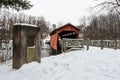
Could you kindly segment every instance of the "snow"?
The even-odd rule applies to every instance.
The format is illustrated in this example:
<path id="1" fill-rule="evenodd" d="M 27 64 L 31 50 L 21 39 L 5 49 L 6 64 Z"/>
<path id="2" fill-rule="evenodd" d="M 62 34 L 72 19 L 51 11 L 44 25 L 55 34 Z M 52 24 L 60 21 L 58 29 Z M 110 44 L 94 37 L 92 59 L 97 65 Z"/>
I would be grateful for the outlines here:
<path id="1" fill-rule="evenodd" d="M 29 46 L 31 47 L 26 47 L 29 48 L 35 48 L 35 46 Z"/>
<path id="2" fill-rule="evenodd" d="M 7 62 L 6 64 L 1 64 L 0 67 L 0 80 L 120 80 L 120 50 L 118 49 L 116 50 L 104 48 L 102 51 L 100 48 L 94 47 L 90 47 L 90 48 L 87 52 L 85 49 L 79 50 L 75 50 L 60 54 L 60 55 L 43 58 L 42 57 L 41 63 L 33 62 L 26 64 L 23 65 L 20 69 L 16 70 L 17 69 L 12 69 L 11 62 Z"/>
<path id="3" fill-rule="evenodd" d="M 45 49 L 50 49 L 50 45 L 45 43 L 51 42 L 50 41 L 50 36 L 47 36 L 46 38 L 42 40 L 42 48 Z"/>
<path id="4" fill-rule="evenodd" d="M 35 25 L 24 23 L 15 23 L 14 26 L 18 25 L 25 26 L 34 27 L 38 27 Z"/>

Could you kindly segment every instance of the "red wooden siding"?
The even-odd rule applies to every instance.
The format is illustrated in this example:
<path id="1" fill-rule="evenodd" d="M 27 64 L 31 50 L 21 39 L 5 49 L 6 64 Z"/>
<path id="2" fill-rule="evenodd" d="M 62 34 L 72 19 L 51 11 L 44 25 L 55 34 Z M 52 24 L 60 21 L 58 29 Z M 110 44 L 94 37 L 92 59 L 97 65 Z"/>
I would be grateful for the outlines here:
<path id="1" fill-rule="evenodd" d="M 70 24 L 67 24 L 57 29 L 50 34 L 50 45 L 53 49 L 58 50 L 58 45 L 59 33 L 61 33 L 63 31 L 73 31 L 77 34 L 77 38 L 79 36 L 80 30 L 74 26 Z"/>

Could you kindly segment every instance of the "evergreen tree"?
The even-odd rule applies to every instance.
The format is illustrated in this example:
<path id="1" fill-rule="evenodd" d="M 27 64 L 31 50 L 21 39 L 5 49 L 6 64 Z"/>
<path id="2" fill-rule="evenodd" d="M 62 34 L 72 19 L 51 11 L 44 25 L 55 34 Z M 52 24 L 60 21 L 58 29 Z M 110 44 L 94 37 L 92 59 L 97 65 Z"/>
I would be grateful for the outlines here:
<path id="1" fill-rule="evenodd" d="M 34 5 L 30 4 L 30 1 L 24 0 L 0 0 L 0 8 L 4 8 L 8 9 L 11 8 L 16 10 L 18 10 L 16 11 L 29 9 Z"/>

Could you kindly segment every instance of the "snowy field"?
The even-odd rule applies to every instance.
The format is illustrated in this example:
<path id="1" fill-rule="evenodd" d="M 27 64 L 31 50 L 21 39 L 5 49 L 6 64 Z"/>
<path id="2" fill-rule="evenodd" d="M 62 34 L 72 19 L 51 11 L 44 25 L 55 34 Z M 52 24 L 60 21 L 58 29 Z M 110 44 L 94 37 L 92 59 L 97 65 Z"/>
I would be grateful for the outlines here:
<path id="1" fill-rule="evenodd" d="M 43 58 L 42 59 L 41 64 L 40 64 L 36 62 L 32 62 L 28 64 L 25 64 L 19 69 L 18 70 L 12 69 L 11 62 L 7 62 L 7 64 L 0 64 L 0 80 L 120 80 L 120 50 L 106 49 L 101 50 L 100 48 L 93 47 L 89 47 L 91 48 L 87 51 L 85 50 L 78 50 L 70 51 L 66 53 L 60 54 L 60 55 Z"/>

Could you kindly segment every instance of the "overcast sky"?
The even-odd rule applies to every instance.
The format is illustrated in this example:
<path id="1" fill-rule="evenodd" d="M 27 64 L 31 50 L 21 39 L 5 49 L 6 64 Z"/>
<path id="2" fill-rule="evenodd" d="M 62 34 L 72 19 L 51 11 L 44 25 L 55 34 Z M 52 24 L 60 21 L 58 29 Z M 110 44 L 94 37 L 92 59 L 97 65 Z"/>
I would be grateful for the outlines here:
<path id="1" fill-rule="evenodd" d="M 76 25 L 79 24 L 79 20 L 82 16 L 87 15 L 89 15 L 90 14 L 89 7 L 92 6 L 94 0 L 30 0 L 33 5 L 34 3 L 34 7 L 32 9 L 24 11 L 25 14 L 36 16 L 44 16 L 46 20 L 50 22 L 52 24 L 58 24 L 60 22 L 67 23 L 69 22 Z"/>

